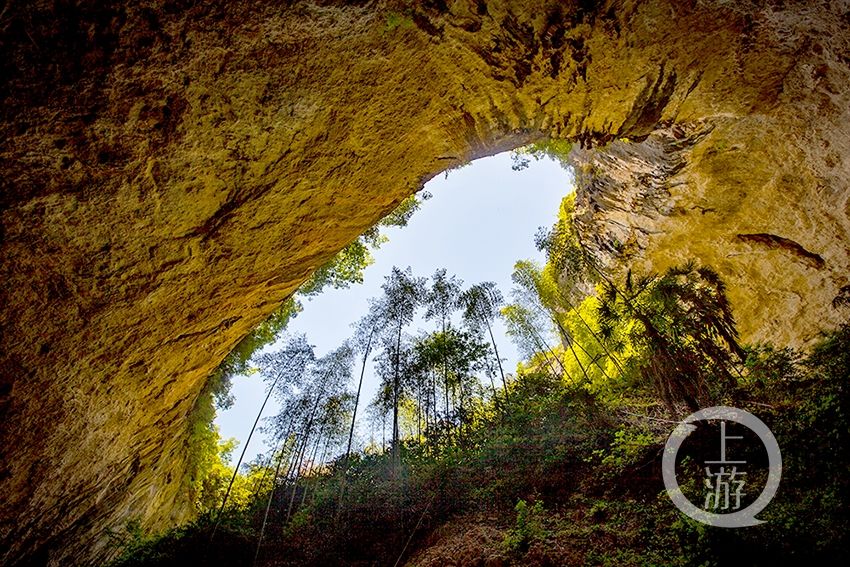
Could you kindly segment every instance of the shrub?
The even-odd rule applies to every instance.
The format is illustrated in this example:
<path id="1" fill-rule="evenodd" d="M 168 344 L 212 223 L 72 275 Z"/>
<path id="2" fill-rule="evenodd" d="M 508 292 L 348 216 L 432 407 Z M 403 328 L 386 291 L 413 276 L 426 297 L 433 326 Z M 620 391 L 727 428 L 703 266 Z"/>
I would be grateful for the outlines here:
<path id="1" fill-rule="evenodd" d="M 517 515 L 515 524 L 503 541 L 504 548 L 510 553 L 525 553 L 534 542 L 545 540 L 550 535 L 545 526 L 546 517 L 542 502 L 538 500 L 531 507 L 525 500 L 520 499 L 515 508 Z"/>

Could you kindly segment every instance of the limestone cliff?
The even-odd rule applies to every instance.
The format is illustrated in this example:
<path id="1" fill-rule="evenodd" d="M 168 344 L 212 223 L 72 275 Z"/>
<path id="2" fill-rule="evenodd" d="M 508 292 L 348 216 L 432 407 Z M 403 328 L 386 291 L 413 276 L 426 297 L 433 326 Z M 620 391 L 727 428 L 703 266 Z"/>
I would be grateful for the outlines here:
<path id="1" fill-rule="evenodd" d="M 838 319 L 826 304 L 848 278 L 850 8 L 845 3 L 759 2 L 475 0 L 405 2 L 243 2 L 39 0 L 7 4 L 0 12 L 0 184 L 0 411 L 3 423 L 0 438 L 0 551 L 3 563 L 78 564 L 105 558 L 105 531 L 135 516 L 151 529 L 169 526 L 189 513 L 180 491 L 185 473 L 186 419 L 205 380 L 234 344 L 285 299 L 315 268 L 428 179 L 449 167 L 551 135 L 607 148 L 586 156 L 587 172 L 581 191 L 587 234 L 597 234 L 600 252 L 621 245 L 657 268 L 691 255 L 716 264 L 730 284 L 747 336 L 793 342 Z"/>
<path id="2" fill-rule="evenodd" d="M 610 271 L 622 271 L 626 266 L 639 272 L 660 271 L 692 259 L 716 268 L 723 274 L 742 336 L 749 342 L 770 342 L 781 345 L 802 346 L 838 324 L 841 315 L 831 301 L 850 280 L 847 270 L 850 235 L 847 195 L 826 191 L 826 180 L 840 174 L 845 180 L 850 172 L 836 172 L 834 163 L 812 153 L 810 148 L 790 147 L 759 138 L 766 122 L 762 120 L 720 118 L 695 124 L 678 124 L 657 130 L 641 143 L 616 141 L 601 149 L 577 149 L 572 152 L 578 186 L 576 220 L 583 242 Z M 753 186 L 771 187 L 770 193 L 748 191 Z"/>

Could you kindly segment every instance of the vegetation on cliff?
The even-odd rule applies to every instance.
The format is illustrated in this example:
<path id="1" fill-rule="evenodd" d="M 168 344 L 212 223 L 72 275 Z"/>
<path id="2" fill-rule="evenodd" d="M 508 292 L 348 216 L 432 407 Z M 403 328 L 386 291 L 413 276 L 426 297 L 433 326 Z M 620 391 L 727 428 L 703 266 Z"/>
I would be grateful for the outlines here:
<path id="1" fill-rule="evenodd" d="M 251 564 L 259 553 L 259 564 L 292 565 L 392 565 L 399 557 L 413 565 L 473 565 L 498 556 L 507 565 L 725 565 L 732 564 L 767 565 L 814 560 L 830 564 L 847 554 L 847 528 L 850 404 L 846 386 L 850 367 L 850 325 L 824 338 L 810 355 L 764 347 L 750 348 L 736 384 L 715 391 L 717 400 L 758 413 L 776 435 L 784 453 L 783 489 L 763 514 L 766 524 L 738 531 L 707 527 L 683 517 L 670 503 L 659 480 L 661 447 L 670 428 L 668 412 L 652 387 L 630 389 L 630 399 L 594 394 L 537 365 L 521 371 L 509 382 L 506 395 L 499 390 L 476 399 L 471 409 L 426 429 L 421 438 L 412 432 L 400 440 L 396 454 L 388 447 L 378 446 L 327 462 L 303 457 L 306 444 L 295 436 L 265 466 L 254 464 L 240 480 L 244 490 L 233 495 L 222 519 L 212 510 L 193 524 L 153 539 L 137 538 L 126 546 L 121 565 Z M 315 455 L 318 445 L 344 441 L 344 418 L 310 440 L 306 453 Z M 477 541 L 475 534 L 484 527 L 493 531 L 496 539 Z M 310 436 L 309 420 L 301 421 L 301 433 Z M 220 520 L 219 532 L 210 543 L 211 527 Z M 702 454 L 697 446 L 686 458 Z M 693 487 L 700 481 L 695 474 L 689 481 Z M 408 413 L 411 431 L 415 410 Z"/>
<path id="2" fill-rule="evenodd" d="M 545 267 L 518 261 L 509 305 L 488 282 L 467 286 L 440 270 L 427 280 L 402 269 L 393 270 L 350 341 L 320 360 L 305 346 L 303 364 L 292 365 L 292 348 L 257 359 L 259 370 L 281 401 L 281 412 L 271 420 L 276 446 L 239 474 L 229 488 L 226 467 L 209 476 L 200 500 L 204 513 L 192 524 L 153 538 L 131 532 L 116 565 L 250 564 L 263 565 L 613 565 L 768 565 L 815 560 L 829 565 L 847 555 L 850 533 L 844 518 L 850 502 L 850 325 L 843 325 L 806 352 L 740 343 L 722 280 L 708 267 L 690 263 L 659 274 L 608 276 L 587 254 L 570 223 L 571 201 L 567 199 L 555 228 L 539 233 L 538 244 L 548 253 Z M 663 443 L 676 420 L 697 407 L 723 404 L 753 411 L 771 428 L 783 450 L 783 488 L 763 514 L 764 525 L 738 530 L 708 527 L 684 517 L 668 501 L 659 477 Z M 381 389 L 368 408 L 382 439 L 374 438 L 362 451 L 352 451 L 352 424 L 363 404 L 357 378 L 370 352 L 377 353 Z M 494 317 L 503 317 L 528 358 L 512 376 L 503 372 L 489 325 Z M 681 486 L 686 493 L 699 494 L 702 481 L 697 461 L 714 441 L 705 435 L 683 450 Z M 431 330 L 411 335 L 408 327 L 418 311 L 431 321 Z M 762 456 L 755 448 L 745 456 L 757 464 Z"/>

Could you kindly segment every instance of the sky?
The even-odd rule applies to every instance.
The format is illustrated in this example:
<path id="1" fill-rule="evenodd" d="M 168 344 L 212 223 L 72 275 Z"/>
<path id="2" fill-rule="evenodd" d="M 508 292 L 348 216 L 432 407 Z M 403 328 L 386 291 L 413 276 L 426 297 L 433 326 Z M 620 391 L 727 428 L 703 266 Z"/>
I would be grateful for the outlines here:
<path id="1" fill-rule="evenodd" d="M 512 271 L 515 261 L 522 259 L 544 260 L 543 253 L 536 250 L 533 237 L 540 226 L 550 227 L 556 221 L 560 200 L 574 189 L 571 174 L 556 162 L 546 158 L 531 162 L 527 169 L 513 172 L 510 152 L 480 159 L 436 177 L 424 186 L 431 196 L 413 216 L 406 227 L 381 229 L 390 240 L 373 252 L 374 263 L 364 270 L 364 282 L 341 290 L 327 288 L 317 297 L 302 300 L 304 308 L 288 325 L 287 334 L 305 333 L 317 356 L 321 357 L 339 346 L 352 332 L 351 325 L 368 311 L 368 298 L 378 297 L 385 277 L 394 266 L 411 267 L 416 276 L 430 277 L 440 267 L 464 281 L 464 287 L 484 281 L 494 281 L 506 298 L 510 297 Z M 234 377 L 232 391 L 236 401 L 231 408 L 218 414 L 216 419 L 222 438 L 236 438 L 239 443 L 231 455 L 232 465 L 236 462 L 265 396 L 265 385 L 258 374 Z M 519 360 L 517 350 L 506 335 L 503 323 L 497 322 L 494 333 L 506 373 L 513 372 Z M 378 384 L 376 376 L 367 369 L 360 408 L 365 408 L 374 397 Z M 245 457 L 247 463 L 266 449 L 264 436 L 258 431 L 252 438 Z M 364 411 L 358 410 L 358 438 L 363 440 L 369 435 Z M 431 330 L 433 325 L 420 319 L 414 322 L 409 331 Z M 264 418 L 279 411 L 272 397 L 265 409 Z"/>

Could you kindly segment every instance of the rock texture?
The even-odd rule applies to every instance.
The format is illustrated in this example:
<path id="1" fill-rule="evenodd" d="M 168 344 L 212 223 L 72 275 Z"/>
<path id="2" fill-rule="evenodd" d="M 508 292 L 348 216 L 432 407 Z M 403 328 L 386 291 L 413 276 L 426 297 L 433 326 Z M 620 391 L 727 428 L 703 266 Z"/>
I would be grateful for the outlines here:
<path id="1" fill-rule="evenodd" d="M 826 304 L 848 280 L 850 11 L 846 2 L 579 1 L 435 0 L 424 2 L 243 2 L 38 0 L 6 4 L 0 12 L 0 210 L 0 414 L 0 561 L 9 564 L 100 564 L 107 554 L 105 531 L 137 517 L 150 529 L 167 527 L 190 513 L 183 494 L 188 415 L 207 376 L 235 343 L 285 299 L 314 269 L 432 176 L 469 160 L 550 136 L 608 148 L 587 155 L 582 197 L 587 233 L 598 235 L 599 250 L 622 247 L 658 268 L 692 254 L 715 264 L 728 277 L 746 336 L 793 342 L 838 319 Z"/>
<path id="2" fill-rule="evenodd" d="M 839 174 L 846 180 L 849 172 L 838 172 L 828 156 L 818 156 L 808 147 L 790 147 L 759 138 L 767 120 L 719 118 L 658 129 L 641 143 L 616 141 L 602 149 L 576 149 L 572 154 L 578 187 L 576 219 L 583 241 L 610 271 L 660 271 L 693 259 L 713 267 L 724 275 L 741 334 L 748 341 L 802 347 L 839 323 L 842 315 L 831 303 L 848 281 L 850 231 L 848 193 L 827 180 Z M 766 193 L 751 191 L 751 187 L 765 187 Z"/>

